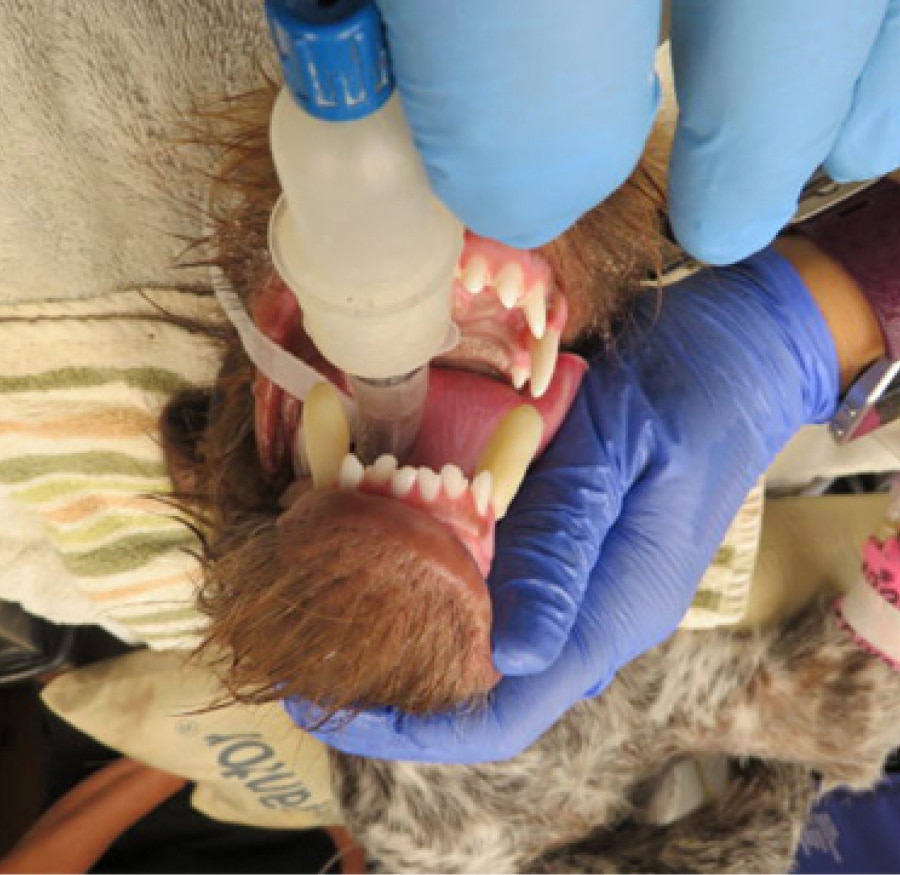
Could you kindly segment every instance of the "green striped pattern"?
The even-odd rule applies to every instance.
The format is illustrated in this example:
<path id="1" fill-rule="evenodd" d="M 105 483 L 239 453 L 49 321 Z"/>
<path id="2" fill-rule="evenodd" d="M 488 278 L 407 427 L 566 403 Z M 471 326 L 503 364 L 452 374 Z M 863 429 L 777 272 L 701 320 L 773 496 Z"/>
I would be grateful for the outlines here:
<path id="1" fill-rule="evenodd" d="M 7 592 L 0 551 L 0 596 L 22 601 L 32 610 L 66 622 L 101 622 L 114 632 L 139 639 L 154 647 L 192 647 L 202 621 L 193 604 L 199 571 L 196 539 L 171 506 L 155 498 L 171 491 L 154 425 L 165 402 L 173 393 L 194 386 L 209 385 L 217 374 L 219 352 L 215 345 L 159 318 L 161 312 L 138 293 L 121 293 L 89 301 L 48 304 L 0 305 L 0 494 L 24 520 L 37 520 L 67 579 L 36 567 L 28 593 Z M 214 317 L 218 310 L 211 301 L 171 292 L 153 292 L 162 311 L 193 317 Z M 58 604 L 87 605 L 60 617 Z M 18 568 L 10 580 L 32 577 Z M 82 598 L 67 599 L 67 588 L 74 588 Z"/>
<path id="2" fill-rule="evenodd" d="M 764 483 L 762 478 L 753 488 L 729 528 L 711 564 L 704 575 L 690 607 L 681 625 L 685 628 L 701 629 L 736 623 L 742 619 L 749 605 L 752 579 L 761 531 L 764 491 Z"/>
<path id="3" fill-rule="evenodd" d="M 91 386 L 101 386 L 118 383 L 130 389 L 140 389 L 169 395 L 190 387 L 191 383 L 178 373 L 165 368 L 153 367 L 134 368 L 66 367 L 37 373 L 15 376 L 0 376 L 0 394 L 49 390 L 54 391 L 65 388 L 80 389 Z"/>
<path id="4" fill-rule="evenodd" d="M 65 455 L 31 454 L 0 460 L 0 484 L 18 484 L 36 480 L 51 475 L 77 475 L 93 479 L 105 475 L 116 475 L 154 481 L 165 476 L 165 469 L 161 458 L 146 460 L 122 453 L 89 451 L 69 453 Z"/>
<path id="5" fill-rule="evenodd" d="M 0 598 L 23 601 L 31 610 L 62 622 L 100 622 L 116 634 L 128 635 L 157 648 L 192 647 L 202 621 L 193 606 L 199 570 L 192 535 L 169 506 L 146 498 L 170 490 L 154 425 L 166 397 L 185 387 L 211 384 L 218 370 L 219 349 L 182 328 L 160 321 L 160 311 L 138 293 L 122 293 L 89 301 L 40 304 L 0 305 L 0 494 L 23 519 L 37 519 L 59 562 L 53 570 L 44 565 L 21 569 L 21 554 L 0 555 Z M 717 558 L 705 576 L 683 624 L 694 629 L 738 620 L 746 607 L 759 532 L 762 494 L 759 485 L 731 527 Z M 172 293 L 153 292 L 163 312 L 212 319 L 219 312 L 212 302 Z M 83 597 L 79 602 L 60 597 L 71 587 Z M 14 589 L 27 579 L 28 593 Z"/>

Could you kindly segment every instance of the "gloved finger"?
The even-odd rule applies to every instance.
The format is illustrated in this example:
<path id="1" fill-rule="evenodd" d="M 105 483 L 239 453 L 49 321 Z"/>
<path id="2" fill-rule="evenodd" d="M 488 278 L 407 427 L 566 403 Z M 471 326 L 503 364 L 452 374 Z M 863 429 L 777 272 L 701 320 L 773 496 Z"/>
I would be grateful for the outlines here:
<path id="1" fill-rule="evenodd" d="M 658 103 L 658 87 L 652 71 L 660 17 L 659 0 L 569 0 L 564 5 L 552 0 L 455 0 L 448 4 L 418 0 L 377 0 L 385 22 L 394 71 L 407 115 L 435 191 L 451 210 L 476 233 L 519 247 L 535 247 L 555 237 L 623 182 L 639 158 Z"/>
<path id="2" fill-rule="evenodd" d="M 590 572 L 597 560 L 602 539 L 618 513 L 621 495 L 599 445 L 585 391 L 577 397 L 563 426 L 542 459 L 528 475 L 496 534 L 496 551 L 488 584 L 493 606 L 493 662 L 500 673 L 506 675 L 537 674 L 556 660 L 568 637 L 578 612 Z"/>
<path id="3" fill-rule="evenodd" d="M 519 754 L 555 723 L 581 696 L 581 691 L 587 682 L 582 674 L 574 675 L 572 661 L 581 662 L 578 653 L 573 651 L 544 674 L 523 678 L 506 678 L 494 689 L 486 703 L 476 708 L 464 707 L 457 711 L 425 718 L 413 717 L 391 709 L 367 711 L 348 719 L 346 715 L 339 715 L 324 725 L 317 727 L 319 712 L 308 703 L 287 699 L 284 704 L 292 720 L 327 745 L 345 753 L 384 759 L 425 762 L 477 763 L 509 759 Z"/>
<path id="4" fill-rule="evenodd" d="M 900 0 L 890 0 L 887 13 L 880 34 L 856 88 L 852 109 L 825 164 L 826 171 L 837 181 L 857 180 L 880 176 L 900 167 Z"/>
<path id="5" fill-rule="evenodd" d="M 413 747 L 408 739 L 403 736 L 400 729 L 404 715 L 391 708 L 372 709 L 353 715 L 346 712 L 340 712 L 327 720 L 323 720 L 323 712 L 315 705 L 302 699 L 292 698 L 283 701 L 283 707 L 293 722 L 329 746 L 346 753 L 388 759 L 404 759 L 411 758 Z"/>
<path id="6" fill-rule="evenodd" d="M 348 754 L 384 759 L 417 762 L 441 762 L 470 763 L 506 758 L 509 744 L 508 733 L 493 718 L 492 710 L 484 709 L 455 712 L 425 718 L 409 716 L 393 709 L 356 714 L 349 720 L 311 729 L 311 734 L 330 747 Z M 299 725 L 304 726 L 303 714 L 289 707 L 289 714 Z M 494 753 L 499 744 L 500 756 Z"/>
<path id="7" fill-rule="evenodd" d="M 688 609 L 701 578 L 734 515 L 723 508 L 706 516 L 702 506 L 691 507 L 690 498 L 678 502 L 679 492 L 674 483 L 665 485 L 655 479 L 636 484 L 625 499 L 621 515 L 604 542 L 599 560 L 592 575 L 572 637 L 572 645 L 580 648 L 593 674 L 604 686 L 608 677 L 620 667 L 661 642 L 673 632 Z M 703 541 L 712 545 L 707 555 L 698 545 L 698 533 L 703 531 Z M 599 688 L 593 681 L 582 693 L 593 696 Z"/>
<path id="8" fill-rule="evenodd" d="M 680 244 L 694 256 L 714 264 L 729 264 L 764 248 L 793 215 L 801 187 L 830 152 L 850 108 L 855 85 L 880 31 L 888 0 L 793 0 L 787 4 L 782 0 L 678 0 L 673 5 L 672 50 L 680 114 L 670 165 L 670 206 L 673 228 Z"/>

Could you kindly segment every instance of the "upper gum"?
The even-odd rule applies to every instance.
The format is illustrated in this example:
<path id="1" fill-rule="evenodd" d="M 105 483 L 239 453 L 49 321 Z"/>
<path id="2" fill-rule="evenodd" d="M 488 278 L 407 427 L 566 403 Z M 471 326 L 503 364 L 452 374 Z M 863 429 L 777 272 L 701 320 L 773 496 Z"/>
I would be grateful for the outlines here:
<path id="1" fill-rule="evenodd" d="M 459 265 L 464 269 L 473 256 L 480 255 L 485 259 L 488 269 L 488 276 L 491 280 L 510 264 L 514 264 L 522 268 L 525 275 L 525 288 L 531 289 L 535 273 L 549 279 L 553 275 L 549 263 L 541 254 L 533 250 L 519 250 L 493 240 L 489 240 L 467 232 Z"/>

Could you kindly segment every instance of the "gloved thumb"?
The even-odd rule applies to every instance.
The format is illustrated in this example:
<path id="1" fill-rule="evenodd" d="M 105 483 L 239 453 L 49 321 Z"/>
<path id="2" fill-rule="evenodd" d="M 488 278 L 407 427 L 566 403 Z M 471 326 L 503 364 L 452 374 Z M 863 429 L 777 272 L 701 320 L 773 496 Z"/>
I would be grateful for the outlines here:
<path id="1" fill-rule="evenodd" d="M 584 690 L 586 696 L 595 695 L 621 666 L 659 644 L 671 635 L 686 614 L 701 579 L 725 533 L 741 499 L 736 499 L 734 508 L 726 501 L 715 507 L 688 499 L 689 482 L 665 495 L 665 487 L 652 477 L 636 484 L 625 498 L 620 516 L 608 534 L 591 577 L 572 636 L 587 662 L 594 666 L 597 680 L 604 680 Z"/>
<path id="2" fill-rule="evenodd" d="M 499 524 L 496 537 L 497 550 L 488 583 L 493 605 L 493 656 L 496 669 L 504 675 L 535 674 L 554 663 L 567 640 L 580 608 L 588 579 L 598 557 L 601 544 L 620 507 L 620 493 L 601 454 L 586 400 L 579 396 L 565 424 L 537 466 L 529 473 L 506 518 Z"/>

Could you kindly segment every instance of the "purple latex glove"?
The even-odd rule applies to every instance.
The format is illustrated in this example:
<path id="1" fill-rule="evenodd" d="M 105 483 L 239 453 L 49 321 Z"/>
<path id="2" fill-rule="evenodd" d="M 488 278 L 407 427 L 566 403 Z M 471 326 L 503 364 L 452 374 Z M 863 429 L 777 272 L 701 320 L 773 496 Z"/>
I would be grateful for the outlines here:
<path id="1" fill-rule="evenodd" d="M 579 699 L 602 688 L 622 665 L 670 635 L 684 614 L 700 579 L 747 492 L 788 438 L 803 424 L 830 419 L 838 396 L 838 366 L 832 339 L 822 315 L 792 266 L 772 249 L 739 265 L 694 276 L 666 290 L 664 300 L 647 293 L 616 356 L 593 363 L 564 427 L 526 480 L 498 532 L 497 553 L 489 582 L 494 602 L 494 655 L 497 668 L 506 675 L 482 710 L 425 719 L 412 718 L 390 710 L 367 712 L 341 728 L 315 732 L 326 743 L 352 753 L 392 759 L 469 762 L 507 758 L 526 748 Z M 316 715 L 306 704 L 289 701 L 287 710 L 300 725 L 312 725 Z"/>

